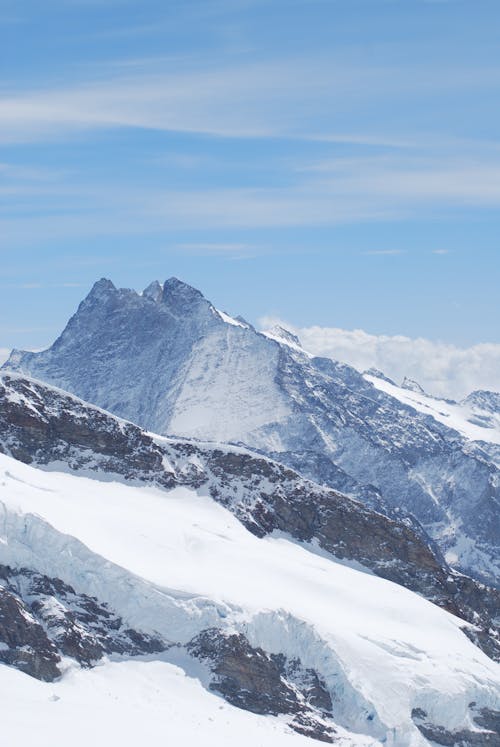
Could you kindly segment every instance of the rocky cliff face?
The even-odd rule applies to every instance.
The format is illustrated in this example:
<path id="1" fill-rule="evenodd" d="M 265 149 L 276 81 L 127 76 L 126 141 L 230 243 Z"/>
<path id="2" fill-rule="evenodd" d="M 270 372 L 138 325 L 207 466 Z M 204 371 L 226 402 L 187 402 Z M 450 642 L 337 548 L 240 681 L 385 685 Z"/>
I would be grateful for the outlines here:
<path id="1" fill-rule="evenodd" d="M 294 340 L 259 334 L 249 325 L 219 312 L 196 290 L 172 277 L 163 285 L 153 284 L 142 294 L 114 287 L 109 280 L 98 281 L 51 349 L 38 353 L 14 352 L 6 366 L 64 388 L 153 432 L 215 441 L 240 443 L 273 456 L 317 482 L 342 491 L 386 513 L 399 510 L 416 516 L 455 567 L 484 580 L 498 584 L 500 531 L 499 520 L 500 471 L 492 462 L 493 450 L 473 445 L 457 432 L 378 390 L 351 367 L 305 354 Z"/>
<path id="2" fill-rule="evenodd" d="M 343 560 L 360 564 L 376 574 L 413 590 L 475 625 L 467 632 L 491 657 L 499 657 L 498 629 L 499 593 L 467 577 L 452 571 L 417 522 L 381 514 L 346 496 L 308 481 L 287 467 L 238 447 L 226 447 L 156 436 L 53 387 L 15 374 L 3 374 L 0 378 L 0 450 L 21 461 L 49 469 L 68 469 L 105 480 L 112 476 L 136 483 L 154 484 L 168 490 L 181 485 L 207 490 L 213 498 L 230 510 L 254 534 L 261 536 L 279 531 Z"/>
<path id="3" fill-rule="evenodd" d="M 122 619 L 111 611 L 108 606 L 85 594 L 79 594 L 69 585 L 56 578 L 51 578 L 27 568 L 16 568 L 0 565 L 0 661 L 44 681 L 52 681 L 61 676 L 63 657 L 69 657 L 85 667 L 92 666 L 106 654 L 114 653 L 131 656 L 155 653 L 165 650 L 166 646 L 162 639 L 127 628 Z"/>
<path id="4" fill-rule="evenodd" d="M 209 629 L 202 632 L 187 645 L 186 650 L 199 661 L 206 663 L 214 676 L 210 683 L 210 689 L 221 694 L 230 703 L 255 713 L 276 715 L 285 714 L 290 717 L 289 724 L 297 732 L 323 742 L 333 743 L 336 732 L 331 720 L 334 708 L 331 697 L 325 684 L 314 669 L 304 668 L 298 659 L 289 660 L 283 655 L 269 654 L 261 648 L 252 647 L 243 634 L 225 634 L 216 629 Z"/>
<path id="5" fill-rule="evenodd" d="M 470 706 L 471 725 L 475 728 L 452 731 L 442 726 L 429 722 L 427 713 L 422 709 L 413 709 L 412 718 L 422 734 L 431 742 L 448 747 L 454 747 L 454 745 L 464 745 L 468 747 L 500 747 L 500 714 L 487 708 L 478 709 L 473 701 Z"/>

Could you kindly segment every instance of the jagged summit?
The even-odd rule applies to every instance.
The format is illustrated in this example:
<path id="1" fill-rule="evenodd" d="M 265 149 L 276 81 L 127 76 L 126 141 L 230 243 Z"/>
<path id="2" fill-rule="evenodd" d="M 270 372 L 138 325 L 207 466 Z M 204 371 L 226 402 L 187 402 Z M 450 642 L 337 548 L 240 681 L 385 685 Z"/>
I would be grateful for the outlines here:
<path id="1" fill-rule="evenodd" d="M 154 280 L 140 293 L 128 288 L 117 288 L 111 280 L 103 277 L 94 283 L 87 297 L 101 297 L 115 293 L 128 295 L 131 294 L 155 300 L 167 301 L 171 303 L 175 303 L 179 301 L 194 300 L 206 300 L 200 291 L 187 283 L 177 278 L 172 276 L 162 284 L 156 279 Z"/>
<path id="2" fill-rule="evenodd" d="M 161 298 L 162 303 L 181 312 L 187 311 L 192 304 L 206 306 L 207 308 L 212 306 L 199 290 L 184 282 L 175 277 L 171 277 L 165 281 Z"/>
<path id="3" fill-rule="evenodd" d="M 144 289 L 141 295 L 154 301 L 154 302 L 158 302 L 162 295 L 163 291 L 163 287 L 158 280 L 154 280 Z"/>
<path id="4" fill-rule="evenodd" d="M 90 291 L 87 298 L 99 298 L 107 295 L 117 290 L 115 286 L 111 280 L 103 277 L 99 280 L 95 282 Z"/>
<path id="5" fill-rule="evenodd" d="M 142 292 L 138 293 L 137 291 L 127 288 L 117 288 L 111 280 L 103 277 L 94 283 L 86 298 L 101 297 L 114 294 L 123 294 L 127 295 L 131 294 L 155 300 L 170 300 L 172 303 L 180 300 L 206 300 L 202 293 L 197 289 L 176 277 L 173 276 L 165 280 L 163 284 L 156 279 L 151 282 Z"/>

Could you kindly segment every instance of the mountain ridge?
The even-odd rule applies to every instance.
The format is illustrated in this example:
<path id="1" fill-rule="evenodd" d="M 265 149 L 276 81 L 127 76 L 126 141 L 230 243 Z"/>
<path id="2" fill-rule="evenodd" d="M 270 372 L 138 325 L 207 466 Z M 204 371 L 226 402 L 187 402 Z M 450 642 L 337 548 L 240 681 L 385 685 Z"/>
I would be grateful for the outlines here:
<path id="1" fill-rule="evenodd" d="M 95 406 L 46 384 L 17 375 L 3 373 L 0 379 L 0 451 L 26 463 L 48 470 L 65 469 L 97 479 L 120 479 L 133 484 L 156 485 L 166 490 L 187 486 L 208 491 L 211 497 L 233 513 L 249 531 L 259 537 L 280 532 L 336 558 L 355 564 L 413 590 L 472 624 L 481 621 L 479 630 L 467 632 L 489 655 L 500 660 L 500 637 L 495 612 L 500 606 L 500 593 L 452 571 L 418 524 L 396 516 L 389 518 L 359 502 L 310 482 L 282 465 L 242 448 L 155 436 Z"/>
<path id="2" fill-rule="evenodd" d="M 494 452 L 380 390 L 351 367 L 325 358 L 311 358 L 291 341 L 279 342 L 218 311 L 199 291 L 173 277 L 144 295 L 128 289 L 118 289 L 106 279 L 97 282 L 52 347 L 39 353 L 15 352 L 3 368 L 22 371 L 72 392 L 154 432 L 212 441 L 239 443 L 269 455 L 317 481 L 371 503 L 378 493 L 391 509 L 415 515 L 454 566 L 491 583 L 499 583 L 500 560 L 498 556 L 500 472 L 494 463 Z"/>

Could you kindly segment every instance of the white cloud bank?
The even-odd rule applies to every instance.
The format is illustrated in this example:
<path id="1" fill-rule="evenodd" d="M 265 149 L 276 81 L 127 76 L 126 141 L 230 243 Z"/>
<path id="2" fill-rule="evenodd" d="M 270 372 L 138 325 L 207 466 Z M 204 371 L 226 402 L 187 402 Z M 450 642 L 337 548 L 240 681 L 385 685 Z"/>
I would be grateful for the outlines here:
<path id="1" fill-rule="evenodd" d="M 484 389 L 500 391 L 500 344 L 482 343 L 466 348 L 420 338 L 414 339 L 403 336 L 372 335 L 362 330 L 346 330 L 335 328 L 314 326 L 301 328 L 281 320 L 267 317 L 260 320 L 262 328 L 267 329 L 278 323 L 298 335 L 304 348 L 312 354 L 328 357 L 347 363 L 361 371 L 375 366 L 399 384 L 406 375 L 418 381 L 429 394 L 456 399 L 461 399 L 475 389 Z"/>

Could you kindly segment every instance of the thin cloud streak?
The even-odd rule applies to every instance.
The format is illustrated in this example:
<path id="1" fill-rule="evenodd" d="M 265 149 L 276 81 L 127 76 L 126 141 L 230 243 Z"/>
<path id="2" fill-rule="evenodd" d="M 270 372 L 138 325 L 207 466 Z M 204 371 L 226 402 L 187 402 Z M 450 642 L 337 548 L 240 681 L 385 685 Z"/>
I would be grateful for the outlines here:
<path id="1" fill-rule="evenodd" d="M 335 114 L 355 106 L 396 94 L 405 95 L 409 78 L 412 82 L 412 96 L 450 90 L 500 85 L 500 68 L 433 70 L 432 75 L 423 67 L 407 69 L 393 67 L 353 66 L 340 59 L 320 58 L 316 60 L 293 59 L 232 66 L 227 60 L 222 68 L 172 71 L 123 76 L 115 75 L 103 80 L 87 80 L 66 88 L 48 88 L 0 98 L 0 142 L 8 144 L 49 140 L 78 132 L 123 127 L 205 134 L 224 137 L 260 138 L 265 137 L 301 137 L 336 142 L 407 147 L 406 139 L 370 134 L 327 132 L 323 135 L 310 132 L 311 113 L 335 118 Z"/>
<path id="2" fill-rule="evenodd" d="M 405 155 L 330 159 L 313 163 L 299 170 L 316 176 L 318 188 L 321 184 L 326 192 L 345 196 L 370 196 L 381 204 L 389 198 L 396 204 L 413 203 L 431 203 L 436 200 L 449 205 L 458 205 L 462 204 L 492 206 L 500 204 L 500 160 L 493 158 L 491 153 L 472 158 L 467 152 L 461 156 L 433 157 L 426 155 L 409 158 Z"/>
<path id="3" fill-rule="evenodd" d="M 259 228 L 338 225 L 361 221 L 401 220 L 409 217 L 435 215 L 466 207 L 494 208 L 500 205 L 500 164 L 455 165 L 447 167 L 437 163 L 435 173 L 428 167 L 411 172 L 405 167 L 399 172 L 392 167 L 387 171 L 382 163 L 379 173 L 371 164 L 367 174 L 359 174 L 358 168 L 326 178 L 309 176 L 297 183 L 277 188 L 230 188 L 167 190 L 136 186 L 128 188 L 116 183 L 86 184 L 74 189 L 64 183 L 47 185 L 46 190 L 38 184 L 5 188 L 2 212 L 9 211 L 0 221 L 0 245 L 7 249 L 35 238 L 40 241 L 59 238 L 119 235 L 143 235 L 177 229 L 236 228 Z M 227 247 L 193 242 L 186 251 L 238 251 L 231 241 Z"/>

